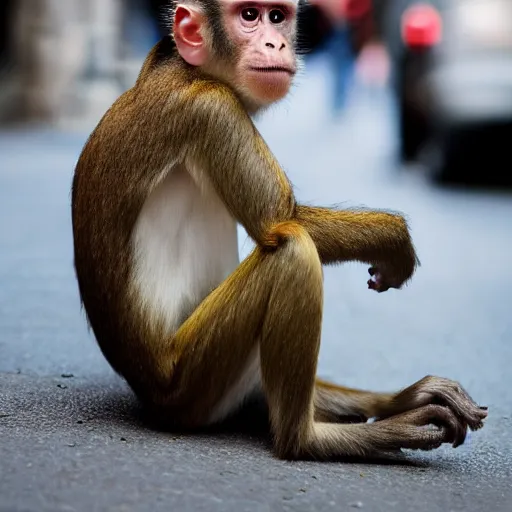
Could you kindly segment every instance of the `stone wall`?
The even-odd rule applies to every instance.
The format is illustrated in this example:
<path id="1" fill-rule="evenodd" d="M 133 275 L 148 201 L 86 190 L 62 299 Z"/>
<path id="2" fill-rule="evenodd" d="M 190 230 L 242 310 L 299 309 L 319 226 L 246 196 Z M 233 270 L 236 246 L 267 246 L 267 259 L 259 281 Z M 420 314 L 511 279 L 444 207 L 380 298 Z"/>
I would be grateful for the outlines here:
<path id="1" fill-rule="evenodd" d="M 12 59 L 15 65 L 13 73 L 14 83 L 11 115 L 15 120 L 56 124 L 64 124 L 98 119 L 122 91 L 121 77 L 123 0 L 15 0 L 12 13 Z"/>

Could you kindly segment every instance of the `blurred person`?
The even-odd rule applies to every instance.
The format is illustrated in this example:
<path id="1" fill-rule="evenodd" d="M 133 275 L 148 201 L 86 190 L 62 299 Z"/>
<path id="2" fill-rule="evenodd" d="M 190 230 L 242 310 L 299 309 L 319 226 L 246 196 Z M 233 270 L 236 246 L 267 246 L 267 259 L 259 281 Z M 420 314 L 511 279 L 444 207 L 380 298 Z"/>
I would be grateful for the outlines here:
<path id="1" fill-rule="evenodd" d="M 333 73 L 333 102 L 332 106 L 334 115 L 339 114 L 345 107 L 349 89 L 353 85 L 355 54 L 353 50 L 349 21 L 346 16 L 346 7 L 348 0 L 310 0 L 310 3 L 322 11 L 330 21 L 332 28 L 331 32 L 325 45 L 325 50 L 331 64 Z"/>
<path id="2" fill-rule="evenodd" d="M 343 111 L 350 91 L 357 81 L 367 86 L 385 84 L 388 73 L 388 63 L 385 48 L 378 42 L 378 25 L 375 19 L 376 13 L 380 13 L 373 3 L 378 4 L 378 8 L 382 8 L 383 0 L 310 0 L 311 4 L 321 10 L 329 20 L 332 26 L 332 30 L 325 47 L 326 52 L 332 65 L 333 73 L 333 113 L 335 117 Z"/>

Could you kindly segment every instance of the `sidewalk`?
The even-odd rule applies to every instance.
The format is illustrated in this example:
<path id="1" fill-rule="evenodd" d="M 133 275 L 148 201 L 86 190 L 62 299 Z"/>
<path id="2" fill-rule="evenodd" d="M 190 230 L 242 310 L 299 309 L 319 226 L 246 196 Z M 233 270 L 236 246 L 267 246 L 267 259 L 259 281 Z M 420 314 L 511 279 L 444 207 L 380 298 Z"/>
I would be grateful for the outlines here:
<path id="1" fill-rule="evenodd" d="M 395 186 L 387 176 L 378 144 L 359 146 L 350 139 L 362 126 L 321 134 L 305 121 L 312 111 L 319 126 L 323 113 L 313 101 L 305 102 L 317 77 L 289 103 L 300 123 L 294 126 L 294 140 L 284 144 L 290 119 L 284 109 L 261 125 L 298 186 L 298 193 L 319 204 L 332 204 L 332 198 L 372 201 L 411 211 L 425 265 L 414 286 L 403 292 L 378 297 L 365 290 L 365 270 L 358 266 L 326 270 L 326 310 L 321 372 L 343 384 L 393 388 L 431 371 L 462 379 L 490 409 L 489 423 L 459 450 L 444 447 L 428 454 L 407 453 L 408 462 L 396 465 L 283 462 L 272 458 L 266 431 L 189 436 L 155 431 L 145 422 L 138 405 L 124 383 L 111 371 L 87 329 L 79 304 L 74 276 L 70 216 L 70 190 L 73 168 L 86 135 L 48 132 L 0 133 L 0 511 L 66 512 L 123 511 L 146 512 L 338 511 L 351 510 L 421 512 L 459 510 L 504 512 L 510 510 L 512 473 L 510 351 L 509 292 L 512 282 L 501 254 L 512 246 L 509 228 L 512 208 L 509 202 L 476 197 L 466 204 L 456 195 L 428 192 L 420 185 L 406 181 Z M 359 105 L 360 122 L 378 131 L 383 120 L 368 105 Z M 435 247 L 436 241 L 456 237 L 457 246 L 441 252 Z M 486 242 L 466 253 L 462 262 L 456 249 L 470 246 L 475 239 Z M 346 170 L 355 160 L 361 165 L 349 174 Z M 465 265 L 473 269 L 471 282 Z"/>

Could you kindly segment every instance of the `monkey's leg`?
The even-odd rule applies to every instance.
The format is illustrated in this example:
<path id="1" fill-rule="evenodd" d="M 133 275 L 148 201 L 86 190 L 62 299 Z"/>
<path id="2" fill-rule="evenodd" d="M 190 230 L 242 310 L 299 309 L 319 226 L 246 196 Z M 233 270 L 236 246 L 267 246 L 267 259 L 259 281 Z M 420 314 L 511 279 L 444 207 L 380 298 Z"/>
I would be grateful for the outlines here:
<path id="1" fill-rule="evenodd" d="M 388 393 L 381 393 L 348 388 L 317 379 L 315 389 L 315 419 L 318 421 L 331 422 L 335 423 L 340 422 L 365 422 L 370 418 L 376 417 L 379 411 L 392 400 L 394 394 Z"/>
<path id="2" fill-rule="evenodd" d="M 273 253 L 265 253 L 257 248 L 235 273 L 206 299 L 178 331 L 174 343 L 174 375 L 170 382 L 173 408 L 185 423 L 198 425 L 209 422 L 217 407 L 231 397 L 253 352 L 259 346 L 263 387 L 268 402 L 276 455 L 285 458 L 325 458 L 354 455 L 363 456 L 400 448 L 432 449 L 446 442 L 459 443 L 465 436 L 464 425 L 449 408 L 438 405 L 428 406 L 375 423 L 348 425 L 314 422 L 315 377 L 320 340 L 323 293 L 321 264 L 313 241 L 301 226 L 293 223 L 284 223 L 276 228 L 286 241 Z M 438 430 L 426 430 L 422 427 L 432 423 L 439 425 Z"/>
<path id="3" fill-rule="evenodd" d="M 177 410 L 183 423 L 191 425 L 205 424 L 220 416 L 219 407 L 226 412 L 237 406 L 234 389 L 243 387 L 242 381 L 256 354 L 260 369 L 260 386 L 272 402 L 282 400 L 275 398 L 276 392 L 295 396 L 295 403 L 283 405 L 283 411 L 290 409 L 290 415 L 283 412 L 283 416 L 298 415 L 293 409 L 305 410 L 312 413 L 312 397 L 319 346 L 323 300 L 322 269 L 315 246 L 303 228 L 295 223 L 280 224 L 280 232 L 286 239 L 282 246 L 271 252 L 257 247 L 226 280 L 206 298 L 178 330 L 172 343 L 169 358 L 175 361 L 171 386 L 175 389 L 168 401 L 173 410 Z"/>

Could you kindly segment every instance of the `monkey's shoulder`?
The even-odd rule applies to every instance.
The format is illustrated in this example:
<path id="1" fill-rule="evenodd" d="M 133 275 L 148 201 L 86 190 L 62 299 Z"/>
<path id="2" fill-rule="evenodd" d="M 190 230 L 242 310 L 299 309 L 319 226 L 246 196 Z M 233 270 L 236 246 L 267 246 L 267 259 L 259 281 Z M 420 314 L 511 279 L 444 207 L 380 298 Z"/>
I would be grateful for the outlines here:
<path id="1" fill-rule="evenodd" d="M 148 65 L 148 72 L 142 73 L 129 95 L 126 96 L 125 100 L 137 98 L 138 109 L 156 108 L 159 112 L 177 109 L 181 118 L 186 118 L 193 114 L 189 107 L 197 105 L 210 109 L 235 110 L 244 109 L 235 91 L 229 84 L 204 73 L 198 68 L 187 64 L 177 57 L 167 61 L 163 61 L 156 65 Z"/>
<path id="2" fill-rule="evenodd" d="M 221 127 L 225 131 L 234 118 L 247 115 L 232 89 L 224 83 L 202 75 L 194 70 L 185 69 L 180 65 L 170 63 L 152 71 L 132 87 L 120 95 L 104 115 L 88 139 L 81 161 L 100 169 L 116 167 L 120 159 L 134 166 L 146 161 L 148 153 L 155 159 L 154 152 L 176 153 L 181 152 L 183 145 L 189 144 L 192 135 L 194 142 Z"/>

